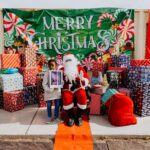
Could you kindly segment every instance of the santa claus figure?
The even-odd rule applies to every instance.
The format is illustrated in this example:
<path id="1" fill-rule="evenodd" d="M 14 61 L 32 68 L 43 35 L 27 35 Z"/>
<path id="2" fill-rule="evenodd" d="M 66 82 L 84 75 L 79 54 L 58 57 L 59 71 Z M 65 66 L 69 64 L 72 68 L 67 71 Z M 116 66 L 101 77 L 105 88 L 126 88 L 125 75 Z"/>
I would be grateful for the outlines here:
<path id="1" fill-rule="evenodd" d="M 63 58 L 63 63 L 64 69 L 63 67 L 64 75 L 64 83 L 62 95 L 63 103 L 63 108 L 67 111 L 69 118 L 68 123 L 67 121 L 68 126 L 73 126 L 75 122 L 77 124 L 75 125 L 81 126 L 82 124 L 82 112 L 85 108 L 86 110 L 87 103 L 87 99 L 85 89 L 85 87 L 89 85 L 89 80 L 88 76 L 86 72 L 82 67 L 78 65 L 79 63 L 77 59 L 74 55 L 69 53 L 70 54 L 65 54 Z M 77 110 L 76 115 L 75 115 L 73 107 L 74 107 L 74 103 L 73 100 L 75 96 L 77 100 Z"/>

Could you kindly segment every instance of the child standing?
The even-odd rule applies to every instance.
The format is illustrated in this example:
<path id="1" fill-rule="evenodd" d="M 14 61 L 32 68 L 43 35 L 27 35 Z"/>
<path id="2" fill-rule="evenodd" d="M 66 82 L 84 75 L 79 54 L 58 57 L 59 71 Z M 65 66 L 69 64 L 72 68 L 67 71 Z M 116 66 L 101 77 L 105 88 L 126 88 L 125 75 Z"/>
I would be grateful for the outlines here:
<path id="1" fill-rule="evenodd" d="M 57 69 L 57 62 L 56 64 L 55 60 L 50 60 L 49 59 L 48 64 L 49 69 L 47 72 L 45 72 L 42 85 L 43 85 L 44 91 L 44 98 L 47 103 L 47 113 L 50 120 L 49 120 L 50 122 L 54 120 L 60 121 L 59 120 L 59 107 L 61 96 L 61 89 L 57 88 L 51 88 L 49 82 L 49 70 L 58 70 Z M 51 109 L 52 105 L 52 101 L 53 99 L 55 104 L 54 113 L 54 117 L 52 117 L 52 111 Z"/>

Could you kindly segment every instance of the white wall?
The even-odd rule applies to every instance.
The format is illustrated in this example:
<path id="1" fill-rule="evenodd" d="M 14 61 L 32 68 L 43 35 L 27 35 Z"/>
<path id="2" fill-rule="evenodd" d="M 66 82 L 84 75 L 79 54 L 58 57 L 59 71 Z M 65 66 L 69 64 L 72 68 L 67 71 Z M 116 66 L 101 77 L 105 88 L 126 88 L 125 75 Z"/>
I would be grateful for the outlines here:
<path id="1" fill-rule="evenodd" d="M 145 56 L 145 49 L 146 33 L 146 25 L 148 18 L 148 16 L 145 10 L 136 10 L 135 13 L 135 50 L 134 54 L 135 58 L 139 59 L 143 59 Z M 2 12 L 0 8 L 0 53 L 3 53 L 4 49 L 4 44 L 3 29 L 3 25 Z"/>
<path id="2" fill-rule="evenodd" d="M 149 9 L 150 7 L 150 0 L 24 0 L 26 1 L 20 0 L 0 0 L 0 7 L 3 8 L 39 8 L 56 9 L 56 8 L 61 9 L 65 9 L 69 8 L 72 9 L 86 8 L 109 7 L 121 8 L 142 9 Z"/>
<path id="3" fill-rule="evenodd" d="M 134 55 L 136 59 L 140 59 L 145 58 L 145 54 L 146 38 L 146 24 L 148 20 L 148 15 L 146 11 L 142 10 L 138 11 L 135 11 L 135 48 Z"/>

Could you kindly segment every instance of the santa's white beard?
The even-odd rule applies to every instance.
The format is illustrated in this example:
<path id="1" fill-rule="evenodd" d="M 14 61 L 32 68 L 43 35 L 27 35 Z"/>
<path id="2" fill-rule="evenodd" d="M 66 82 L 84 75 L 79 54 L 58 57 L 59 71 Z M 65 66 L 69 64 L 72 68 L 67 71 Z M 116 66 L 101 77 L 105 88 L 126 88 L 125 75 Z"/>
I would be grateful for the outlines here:
<path id="1" fill-rule="evenodd" d="M 78 73 L 77 62 L 73 61 L 67 61 L 69 62 L 65 62 L 64 65 L 64 72 L 69 81 L 72 83 L 72 81 L 75 81 L 76 76 L 77 78 Z"/>

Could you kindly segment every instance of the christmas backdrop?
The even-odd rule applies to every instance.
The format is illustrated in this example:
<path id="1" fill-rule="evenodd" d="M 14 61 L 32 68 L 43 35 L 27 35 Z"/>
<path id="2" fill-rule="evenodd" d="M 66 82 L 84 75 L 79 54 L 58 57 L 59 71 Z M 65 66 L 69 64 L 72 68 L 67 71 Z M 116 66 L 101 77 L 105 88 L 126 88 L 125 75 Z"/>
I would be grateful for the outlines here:
<path id="1" fill-rule="evenodd" d="M 127 9 L 103 8 L 98 9 L 81 9 L 75 10 L 71 9 L 65 10 L 49 10 L 29 11 L 25 11 L 14 9 L 3 9 L 4 29 L 4 39 L 5 53 L 16 53 L 21 50 L 21 48 L 28 46 L 29 47 L 33 47 L 36 49 L 37 57 L 37 61 L 42 61 L 45 63 L 51 57 L 55 57 L 58 64 L 62 64 L 62 55 L 65 53 L 70 52 L 76 55 L 77 58 L 79 59 L 83 66 L 87 66 L 90 71 L 93 63 L 97 58 L 106 61 L 108 56 L 109 58 L 111 54 L 119 54 L 124 53 L 131 54 L 134 49 L 134 10 Z"/>

